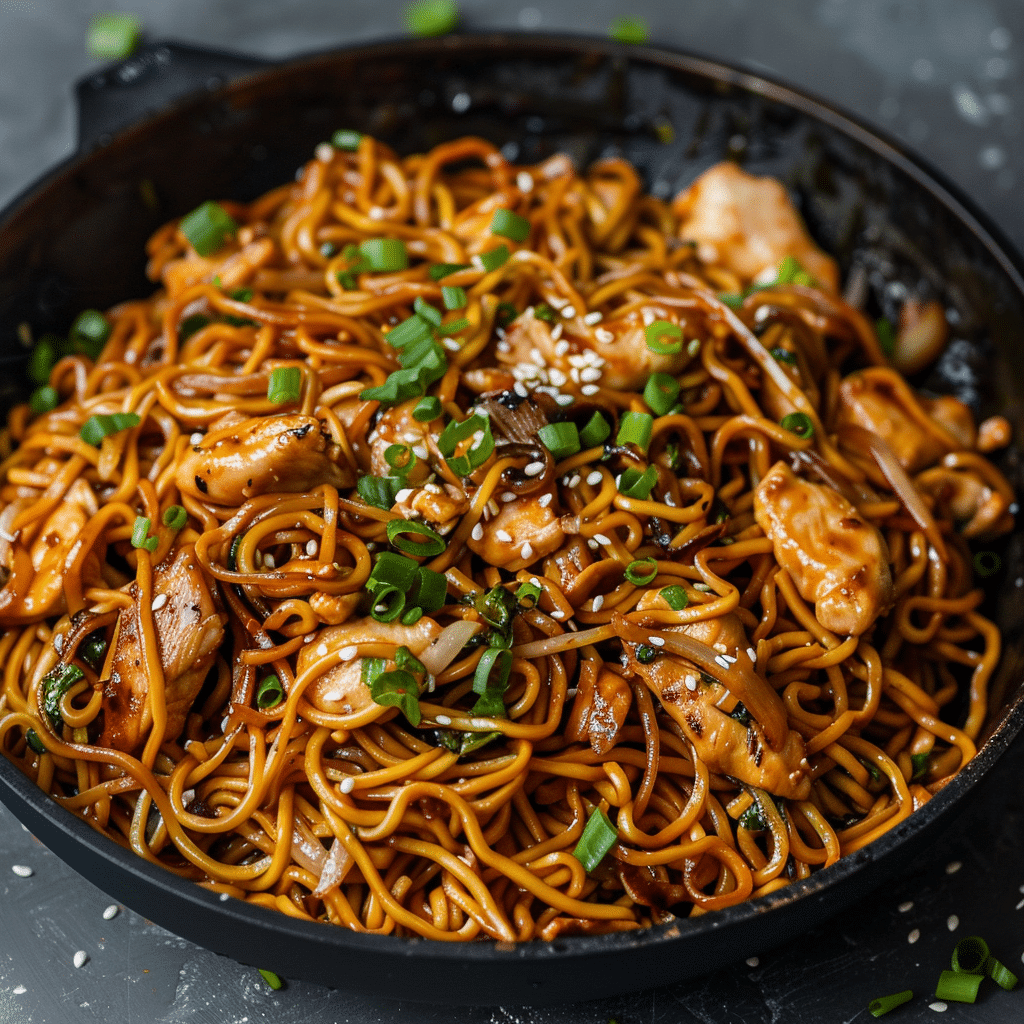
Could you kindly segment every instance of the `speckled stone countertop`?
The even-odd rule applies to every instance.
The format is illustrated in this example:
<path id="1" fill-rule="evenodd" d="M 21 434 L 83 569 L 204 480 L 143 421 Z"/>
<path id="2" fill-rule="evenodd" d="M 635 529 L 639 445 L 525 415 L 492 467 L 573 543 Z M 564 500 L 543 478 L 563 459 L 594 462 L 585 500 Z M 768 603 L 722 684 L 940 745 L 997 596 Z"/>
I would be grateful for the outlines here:
<path id="1" fill-rule="evenodd" d="M 1018 195 L 1024 168 L 1024 4 L 1017 0 L 662 0 L 533 0 L 462 0 L 468 29 L 515 28 L 603 34 L 615 16 L 645 17 L 654 41 L 761 69 L 842 106 L 907 142 L 962 187 L 1024 250 L 1024 211 Z M 911 987 L 916 998 L 888 1019 L 909 1024 L 937 1019 L 992 1024 L 1024 1022 L 1024 989 L 1006 993 L 989 984 L 976 1005 L 936 1004 L 931 993 L 957 939 L 981 933 L 1004 963 L 1024 975 L 1024 742 L 1019 741 L 928 855 L 908 864 L 901 880 L 795 942 L 697 981 L 618 998 L 551 1008 L 505 1007 L 458 1010 L 465 1024 L 758 1024 L 828 1024 L 871 1020 L 866 1004 L 875 996 Z M 78 1024 L 86 1021 L 211 1024 L 449 1023 L 452 1011 L 294 982 L 272 992 L 256 972 L 174 936 L 112 901 L 44 848 L 0 807 L 0 1024 Z M 150 38 L 190 42 L 280 58 L 314 49 L 396 35 L 402 30 L 404 2 L 381 0 L 0 0 L 0 206 L 74 147 L 73 82 L 96 68 L 83 47 L 88 21 L 95 12 L 121 6 L 141 15 Z"/>

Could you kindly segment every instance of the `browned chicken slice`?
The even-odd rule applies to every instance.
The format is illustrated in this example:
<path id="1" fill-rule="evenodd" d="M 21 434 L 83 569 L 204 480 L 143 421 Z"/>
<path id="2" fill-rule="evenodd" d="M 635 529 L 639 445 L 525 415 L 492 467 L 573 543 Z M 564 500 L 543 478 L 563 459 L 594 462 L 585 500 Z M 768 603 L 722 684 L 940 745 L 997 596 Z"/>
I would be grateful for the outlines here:
<path id="1" fill-rule="evenodd" d="M 395 471 L 387 462 L 385 452 L 393 445 L 403 445 L 411 449 L 416 462 L 405 476 L 410 486 L 422 483 L 430 476 L 431 468 L 429 458 L 432 453 L 439 457 L 434 448 L 431 423 L 418 421 L 411 415 L 419 400 L 415 399 L 392 408 L 383 413 L 370 436 L 371 468 L 374 475 L 381 477 L 393 475 Z"/>
<path id="2" fill-rule="evenodd" d="M 252 496 L 264 493 L 309 491 L 323 484 L 344 488 L 354 486 L 354 473 L 341 461 L 341 450 L 316 418 L 297 414 L 251 418 L 228 428 L 212 432 L 182 453 L 175 479 L 180 491 L 197 499 L 228 506 L 238 506 Z"/>
<path id="3" fill-rule="evenodd" d="M 834 428 L 840 432 L 847 426 L 860 427 L 882 438 L 892 449 L 903 467 L 911 474 L 934 463 L 949 451 L 972 446 L 974 436 L 973 418 L 969 409 L 956 399 L 948 396 L 928 402 L 920 400 L 900 376 L 887 367 L 873 367 L 848 375 L 839 386 Z"/>
<path id="4" fill-rule="evenodd" d="M 625 723 L 632 701 L 632 692 L 626 679 L 612 671 L 601 669 L 595 677 L 590 672 L 581 675 L 571 717 L 566 730 L 567 739 L 579 741 L 587 739 L 595 753 L 604 754 L 614 747 L 621 729 Z"/>
<path id="5" fill-rule="evenodd" d="M 503 504 L 496 516 L 480 526 L 467 542 L 468 547 L 489 564 L 514 571 L 524 568 L 557 550 L 563 542 L 564 534 L 559 517 L 552 511 L 550 498 L 544 505 L 540 495 L 531 495 Z"/>
<path id="6" fill-rule="evenodd" d="M 673 201 L 672 210 L 681 219 L 680 238 L 697 243 L 697 255 L 705 263 L 723 265 L 748 285 L 761 275 L 776 271 L 786 256 L 793 256 L 826 289 L 837 291 L 839 279 L 836 263 L 818 248 L 808 234 L 783 185 L 775 179 L 751 176 L 729 161 L 710 168 Z"/>
<path id="7" fill-rule="evenodd" d="M 829 486 L 800 480 L 782 461 L 775 464 L 755 490 L 754 513 L 758 524 L 773 544 L 776 560 L 790 575 L 803 599 L 814 603 L 817 618 L 826 629 L 842 635 L 862 635 L 893 602 L 893 589 L 886 544 L 878 529 L 863 520 L 853 505 Z"/>
<path id="8" fill-rule="evenodd" d="M 321 629 L 314 640 L 301 648 L 297 662 L 297 677 L 302 675 L 313 663 L 331 653 L 366 643 L 385 643 L 406 647 L 418 657 L 442 630 L 432 618 L 424 617 L 412 626 L 379 622 L 368 617 Z M 356 656 L 340 662 L 312 681 L 303 691 L 303 696 L 315 707 L 326 714 L 345 715 L 354 714 L 373 705 L 370 689 L 362 680 L 362 658 Z M 388 662 L 388 670 L 394 668 L 393 663 Z"/>
<path id="9" fill-rule="evenodd" d="M 793 799 L 806 799 L 810 790 L 809 766 L 806 760 L 803 741 L 799 734 L 790 729 L 780 750 L 774 752 L 765 740 L 759 724 L 752 718 L 747 722 L 732 716 L 716 705 L 729 695 L 717 681 L 711 681 L 686 660 L 672 655 L 659 655 L 646 665 L 636 658 L 636 645 L 624 643 L 629 659 L 628 667 L 639 676 L 656 695 L 667 712 L 682 728 L 693 743 L 699 758 L 716 774 L 727 775 L 781 797 Z M 703 633 L 710 638 L 713 631 L 710 623 L 701 625 Z"/>
<path id="10" fill-rule="evenodd" d="M 967 539 L 985 539 L 1007 532 L 1013 527 L 1013 519 L 1010 513 L 1011 500 L 987 483 L 969 468 L 956 468 L 939 465 L 926 470 L 916 478 L 915 485 L 924 492 L 934 496 L 944 516 L 959 524 L 960 533 Z"/>
<path id="11" fill-rule="evenodd" d="M 217 602 L 197 564 L 193 547 L 189 544 L 154 568 L 152 614 L 158 653 L 164 677 L 164 702 L 166 709 L 165 741 L 177 738 L 223 640 L 226 616 L 218 610 Z M 142 745 L 153 723 L 149 681 L 140 633 L 139 588 L 135 581 L 123 588 L 135 602 L 120 614 L 115 631 L 108 678 L 103 685 L 103 730 L 99 745 L 132 752 Z"/>

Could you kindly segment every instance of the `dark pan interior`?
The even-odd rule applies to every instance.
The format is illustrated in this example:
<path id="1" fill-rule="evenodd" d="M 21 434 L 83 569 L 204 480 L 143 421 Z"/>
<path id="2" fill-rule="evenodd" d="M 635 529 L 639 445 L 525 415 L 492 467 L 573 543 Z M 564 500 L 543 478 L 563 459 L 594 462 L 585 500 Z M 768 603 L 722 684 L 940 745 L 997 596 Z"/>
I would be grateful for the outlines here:
<path id="1" fill-rule="evenodd" d="M 371 132 L 406 153 L 464 134 L 484 135 L 521 163 L 565 151 L 581 166 L 606 155 L 622 155 L 639 167 L 653 193 L 668 198 L 716 161 L 733 156 L 752 172 L 777 176 L 788 185 L 818 242 L 838 256 L 844 270 L 864 268 L 870 313 L 892 313 L 906 289 L 939 298 L 951 309 L 952 343 L 919 385 L 960 396 L 982 414 L 1001 411 L 1024 437 L 1022 362 L 1014 349 L 1024 330 L 1024 284 L 1014 256 L 965 200 L 894 146 L 820 104 L 751 75 L 683 55 L 577 39 L 489 36 L 379 45 L 309 58 L 220 85 L 259 63 L 175 46 L 151 47 L 115 73 L 81 87 L 83 152 L 20 197 L 0 219 L 0 401 L 7 405 L 25 390 L 17 325 L 64 332 L 77 311 L 147 294 L 143 246 L 153 229 L 210 198 L 249 199 L 286 180 L 338 126 Z M 35 834 L 85 876 L 150 919 L 214 951 L 322 984 L 431 1001 L 507 1005 L 593 998 L 696 976 L 784 941 L 851 904 L 907 864 L 1019 733 L 1024 717 L 1024 608 L 1016 582 L 1024 576 L 1024 553 L 1019 532 L 999 546 L 1004 569 L 990 579 L 988 610 L 1003 630 L 1004 644 L 985 746 L 969 767 L 921 811 L 879 841 L 802 883 L 721 913 L 639 932 L 503 948 L 491 942 L 457 945 L 365 935 L 304 923 L 216 896 L 137 859 L 49 801 L 9 763 L 0 757 L 0 796 Z M 199 94 L 166 107 L 168 95 L 195 81 L 208 83 Z M 1019 447 L 1007 454 L 1002 466 L 1019 487 L 1022 477 Z M 165 108 L 132 127 L 119 127 L 157 106 Z"/>

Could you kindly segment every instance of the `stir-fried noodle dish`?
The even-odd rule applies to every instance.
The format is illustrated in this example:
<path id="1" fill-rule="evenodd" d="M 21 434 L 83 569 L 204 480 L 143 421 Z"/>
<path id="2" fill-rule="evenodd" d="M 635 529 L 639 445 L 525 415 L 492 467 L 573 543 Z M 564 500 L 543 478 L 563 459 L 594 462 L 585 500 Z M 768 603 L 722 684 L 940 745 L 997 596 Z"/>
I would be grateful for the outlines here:
<path id="1" fill-rule="evenodd" d="M 927 802 L 974 754 L 1001 645 L 977 580 L 997 567 L 987 541 L 1011 530 L 1014 493 L 987 455 L 1011 440 L 1001 416 L 979 423 L 956 397 L 920 393 L 905 380 L 935 358 L 947 338 L 942 305 L 911 294 L 896 324 L 875 324 L 807 233 L 782 184 L 721 163 L 668 204 L 649 195 L 627 161 L 607 158 L 580 172 L 564 156 L 516 167 L 488 142 L 468 137 L 404 159 L 371 137 L 340 130 L 290 182 L 247 204 L 211 201 L 154 233 L 147 250 L 153 295 L 77 316 L 67 337 L 35 337 L 28 365 L 38 390 L 8 413 L 0 495 L 1 749 L 42 791 L 133 852 L 207 888 L 297 917 L 375 934 L 509 942 L 628 930 L 724 908 L 789 885 L 867 844 Z"/>

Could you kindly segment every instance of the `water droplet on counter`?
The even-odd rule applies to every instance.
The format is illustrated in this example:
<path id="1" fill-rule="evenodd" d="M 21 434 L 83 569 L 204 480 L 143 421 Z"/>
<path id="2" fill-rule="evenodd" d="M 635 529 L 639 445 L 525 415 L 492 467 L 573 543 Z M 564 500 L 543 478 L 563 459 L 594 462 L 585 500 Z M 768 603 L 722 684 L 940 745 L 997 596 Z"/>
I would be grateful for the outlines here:
<path id="1" fill-rule="evenodd" d="M 987 125 L 989 118 L 988 111 L 976 93 L 967 84 L 959 83 L 953 87 L 952 96 L 954 104 L 962 117 L 969 122 L 981 126 Z"/>

